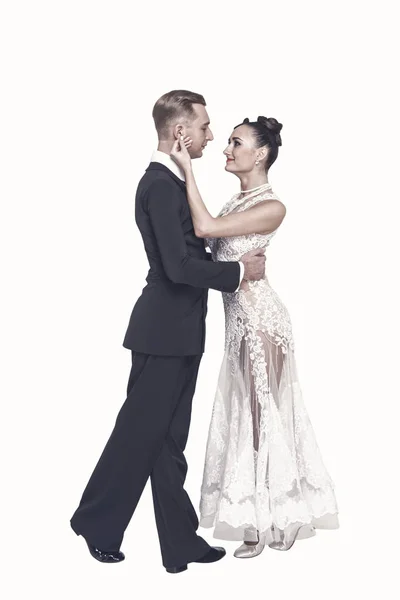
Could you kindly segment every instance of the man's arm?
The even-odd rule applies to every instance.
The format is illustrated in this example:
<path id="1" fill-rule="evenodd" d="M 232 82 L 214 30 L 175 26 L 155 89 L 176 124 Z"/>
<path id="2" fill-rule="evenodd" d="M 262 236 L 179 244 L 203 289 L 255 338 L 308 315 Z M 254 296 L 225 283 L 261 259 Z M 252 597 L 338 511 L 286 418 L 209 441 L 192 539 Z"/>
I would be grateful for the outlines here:
<path id="1" fill-rule="evenodd" d="M 161 179 L 152 183 L 147 191 L 147 205 L 149 217 L 151 222 L 165 272 L 168 278 L 175 283 L 180 283 L 203 288 L 209 288 L 226 292 L 234 292 L 240 284 L 240 267 L 238 262 L 215 262 L 194 258 L 189 255 L 181 223 L 181 211 L 182 203 L 179 194 L 172 184 Z"/>
<path id="2" fill-rule="evenodd" d="M 244 277 L 245 267 L 243 263 L 244 262 L 239 261 L 240 270 L 240 274 L 239 283 L 237 288 L 234 292 L 238 291 L 242 282 Z M 206 253 L 207 259 L 207 260 L 212 261 L 212 254 L 208 252 Z"/>

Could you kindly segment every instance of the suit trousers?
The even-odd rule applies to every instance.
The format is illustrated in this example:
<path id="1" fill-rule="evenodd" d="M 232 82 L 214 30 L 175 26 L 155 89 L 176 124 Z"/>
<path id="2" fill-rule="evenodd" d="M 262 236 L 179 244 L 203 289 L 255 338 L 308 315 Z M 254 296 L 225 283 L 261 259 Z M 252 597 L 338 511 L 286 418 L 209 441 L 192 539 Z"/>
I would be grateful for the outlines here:
<path id="1" fill-rule="evenodd" d="M 82 496 L 81 501 L 71 520 L 71 526 L 76 533 L 83 536 L 89 543 L 105 551 L 119 550 L 125 530 L 129 523 L 149 477 L 151 482 L 155 515 L 164 567 L 179 566 L 198 559 L 207 553 L 210 547 L 196 532 L 199 524 L 196 512 L 184 488 L 187 466 L 184 454 L 190 424 L 192 401 L 195 390 L 201 355 L 185 356 L 158 356 L 132 352 L 132 366 L 128 384 L 127 397 L 117 417 L 115 426 Z"/>

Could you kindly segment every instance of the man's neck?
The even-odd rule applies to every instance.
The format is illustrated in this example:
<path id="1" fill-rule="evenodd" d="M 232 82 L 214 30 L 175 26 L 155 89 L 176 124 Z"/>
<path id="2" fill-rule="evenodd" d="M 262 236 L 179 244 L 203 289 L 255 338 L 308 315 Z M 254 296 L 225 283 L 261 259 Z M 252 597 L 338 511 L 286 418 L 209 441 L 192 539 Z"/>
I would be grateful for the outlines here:
<path id="1" fill-rule="evenodd" d="M 153 154 L 151 160 L 162 164 L 165 166 L 180 179 L 185 182 L 185 176 L 182 170 L 175 161 L 171 158 L 170 154 L 158 148 Z"/>
<path id="2" fill-rule="evenodd" d="M 158 145 L 157 150 L 169 155 L 170 155 L 174 142 L 172 141 L 159 141 Z"/>

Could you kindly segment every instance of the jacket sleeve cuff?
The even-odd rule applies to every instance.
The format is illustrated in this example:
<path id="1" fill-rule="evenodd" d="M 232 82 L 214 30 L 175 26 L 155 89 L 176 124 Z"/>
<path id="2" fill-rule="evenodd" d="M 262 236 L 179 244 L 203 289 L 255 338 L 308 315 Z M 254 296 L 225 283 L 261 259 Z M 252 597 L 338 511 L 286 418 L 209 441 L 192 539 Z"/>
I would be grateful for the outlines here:
<path id="1" fill-rule="evenodd" d="M 239 284 L 235 292 L 237 292 L 238 291 L 242 282 L 244 275 L 244 264 L 240 261 L 239 260 L 240 272 Z"/>

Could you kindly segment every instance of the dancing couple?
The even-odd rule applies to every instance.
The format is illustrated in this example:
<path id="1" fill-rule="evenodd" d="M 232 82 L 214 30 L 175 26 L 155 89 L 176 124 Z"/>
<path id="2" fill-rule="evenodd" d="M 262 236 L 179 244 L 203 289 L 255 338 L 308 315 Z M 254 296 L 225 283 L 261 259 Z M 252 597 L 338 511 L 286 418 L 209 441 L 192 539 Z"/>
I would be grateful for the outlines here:
<path id="1" fill-rule="evenodd" d="M 297 375 L 290 315 L 265 275 L 265 252 L 285 217 L 285 207 L 273 191 L 268 175 L 281 147 L 281 124 L 274 118 L 259 117 L 252 122 L 248 118 L 232 129 L 225 152 L 225 170 L 239 177 L 240 189 L 213 218 L 201 198 L 192 169 L 192 160 L 202 157 L 204 149 L 213 138 L 203 95 L 177 89 L 162 96 L 155 104 L 153 113 L 159 144 L 136 192 L 135 215 L 149 263 L 148 281 L 134 307 L 123 344 L 133 354 L 126 399 L 119 412 L 115 426 L 70 522 L 74 532 L 84 538 L 93 557 L 104 563 L 122 562 L 124 555 L 120 550 L 123 537 L 146 483 L 150 479 L 163 564 L 169 574 L 185 571 L 189 563 L 212 563 L 224 557 L 225 549 L 211 546 L 197 533 L 198 527 L 214 528 L 214 538 L 241 541 L 233 556 L 247 559 L 259 555 L 266 546 L 279 551 L 289 550 L 297 539 L 313 536 L 316 528 L 338 528 L 337 508 L 333 483 L 324 465 L 303 400 Z M 209 288 L 222 292 L 225 312 L 225 351 L 220 371 L 206 449 L 199 518 L 184 488 L 187 466 L 184 456 L 198 371 L 204 349 L 207 297 Z"/>

